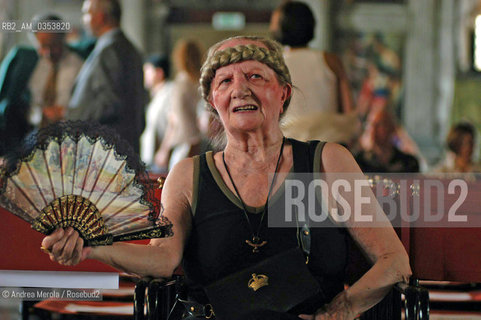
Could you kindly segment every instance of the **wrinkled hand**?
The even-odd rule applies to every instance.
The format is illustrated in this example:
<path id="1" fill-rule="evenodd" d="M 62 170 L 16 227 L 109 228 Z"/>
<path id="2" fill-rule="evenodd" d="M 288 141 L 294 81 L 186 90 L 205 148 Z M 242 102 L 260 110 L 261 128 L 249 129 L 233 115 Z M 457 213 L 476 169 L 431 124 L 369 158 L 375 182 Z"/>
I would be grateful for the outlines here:
<path id="1" fill-rule="evenodd" d="M 64 229 L 60 228 L 56 230 L 51 234 L 43 239 L 42 243 L 42 247 L 49 255 L 51 260 L 59 263 L 60 264 L 69 266 L 78 264 L 87 258 L 91 251 L 91 247 L 83 247 L 84 243 L 83 239 L 80 237 L 78 232 L 71 227 Z"/>
<path id="2" fill-rule="evenodd" d="M 346 291 L 343 291 L 336 296 L 330 303 L 318 309 L 314 315 L 310 315 L 302 314 L 298 317 L 305 320 L 351 320 L 356 318 L 356 314 L 353 314 L 351 304 L 347 297 Z"/>
<path id="3" fill-rule="evenodd" d="M 334 314 L 329 314 L 326 309 L 326 306 L 324 306 L 316 311 L 316 313 L 312 315 L 308 315 L 304 314 L 299 315 L 299 318 L 306 320 L 331 320 L 340 319 Z"/>
<path id="4" fill-rule="evenodd" d="M 343 320 L 348 318 L 341 318 L 336 314 L 320 313 L 319 314 L 317 311 L 315 315 L 304 315 L 306 314 L 299 315 L 299 318 L 306 320 Z"/>
<path id="5" fill-rule="evenodd" d="M 329 313 L 323 309 L 321 309 L 317 311 L 315 315 L 307 315 L 303 314 L 299 315 L 299 318 L 306 320 L 350 320 L 355 319 L 344 312 Z"/>

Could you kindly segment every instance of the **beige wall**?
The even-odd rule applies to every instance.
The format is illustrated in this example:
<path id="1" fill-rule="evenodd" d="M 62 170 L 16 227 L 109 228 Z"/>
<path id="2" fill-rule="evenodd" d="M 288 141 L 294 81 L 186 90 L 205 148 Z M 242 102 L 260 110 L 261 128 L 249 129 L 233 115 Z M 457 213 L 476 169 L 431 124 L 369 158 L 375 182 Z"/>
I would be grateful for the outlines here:
<path id="1" fill-rule="evenodd" d="M 184 38 L 195 39 L 207 50 L 210 46 L 221 40 L 234 36 L 241 35 L 245 35 L 268 36 L 268 24 L 249 24 L 242 30 L 229 31 L 223 30 L 222 31 L 213 29 L 210 24 L 201 24 L 189 25 L 179 24 L 170 26 L 170 48 L 172 48 L 178 39 Z"/>

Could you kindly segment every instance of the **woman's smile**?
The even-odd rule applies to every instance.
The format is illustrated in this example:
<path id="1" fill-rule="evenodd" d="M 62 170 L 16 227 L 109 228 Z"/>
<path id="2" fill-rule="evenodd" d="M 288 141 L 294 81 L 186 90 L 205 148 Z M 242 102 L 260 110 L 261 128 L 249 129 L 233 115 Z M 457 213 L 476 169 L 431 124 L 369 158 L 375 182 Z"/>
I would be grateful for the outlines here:
<path id="1" fill-rule="evenodd" d="M 258 107 L 254 105 L 250 104 L 246 105 L 240 106 L 237 107 L 234 107 L 233 112 L 247 112 L 254 111 L 258 110 Z"/>

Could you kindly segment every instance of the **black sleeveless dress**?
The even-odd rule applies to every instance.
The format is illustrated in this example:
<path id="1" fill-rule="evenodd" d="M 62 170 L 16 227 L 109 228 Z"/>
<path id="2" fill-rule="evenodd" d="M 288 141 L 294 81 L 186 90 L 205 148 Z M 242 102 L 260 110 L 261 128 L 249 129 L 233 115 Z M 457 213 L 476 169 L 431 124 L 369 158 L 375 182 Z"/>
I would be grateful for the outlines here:
<path id="1" fill-rule="evenodd" d="M 296 228 L 267 228 L 268 217 L 264 217 L 260 237 L 268 242 L 258 253 L 253 253 L 251 248 L 244 241 L 251 238 L 251 233 L 239 200 L 226 186 L 214 164 L 213 154 L 209 152 L 195 158 L 194 164 L 193 227 L 184 254 L 183 266 L 191 298 L 201 303 L 209 303 L 201 287 L 241 270 L 262 260 L 298 245 Z M 343 290 L 344 276 L 347 260 L 347 235 L 343 229 L 331 227 L 329 228 L 311 228 L 311 251 L 308 267 L 320 284 L 321 292 L 315 297 L 292 310 L 292 314 L 312 313 Z M 324 143 L 315 142 L 305 143 L 289 139 L 293 149 L 293 172 L 319 172 L 321 154 Z M 254 230 L 258 226 L 263 208 L 248 207 L 248 215 Z M 282 187 L 271 196 L 272 201 L 283 201 Z M 268 211 L 267 215 L 284 213 Z"/>

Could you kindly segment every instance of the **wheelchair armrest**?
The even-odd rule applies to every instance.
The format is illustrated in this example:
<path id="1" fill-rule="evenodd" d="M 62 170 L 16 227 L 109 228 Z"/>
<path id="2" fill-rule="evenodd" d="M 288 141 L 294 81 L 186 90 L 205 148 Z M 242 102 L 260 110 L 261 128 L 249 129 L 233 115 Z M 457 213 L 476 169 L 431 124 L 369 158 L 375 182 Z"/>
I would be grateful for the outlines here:
<path id="1" fill-rule="evenodd" d="M 139 279 L 136 283 L 134 293 L 134 320 L 145 320 L 145 305 L 146 291 L 148 287 L 148 285 L 151 280 L 151 278 L 147 277 L 146 277 Z"/>
<path id="2" fill-rule="evenodd" d="M 429 293 L 427 289 L 419 286 L 418 281 L 414 281 L 409 285 L 402 282 L 396 283 L 394 287 L 396 291 L 397 291 L 404 295 L 405 297 L 404 303 L 405 307 L 406 320 L 415 319 L 424 320 L 429 318 Z"/>
<path id="3" fill-rule="evenodd" d="M 390 319 L 401 320 L 401 312 L 404 305 L 405 317 L 406 320 L 425 320 L 429 319 L 429 297 L 427 289 L 420 287 L 416 282 L 410 285 L 405 283 L 399 282 L 394 285 L 394 287 L 384 299 L 376 305 L 362 314 L 360 319 L 365 320 L 383 320 Z M 404 299 L 400 296 L 404 294 Z"/>
<path id="4" fill-rule="evenodd" d="M 163 320 L 167 319 L 172 308 L 176 300 L 178 292 L 178 286 L 181 281 L 178 276 L 174 276 L 169 279 L 154 278 L 146 277 L 139 280 L 136 284 L 134 302 L 134 320 Z"/>

